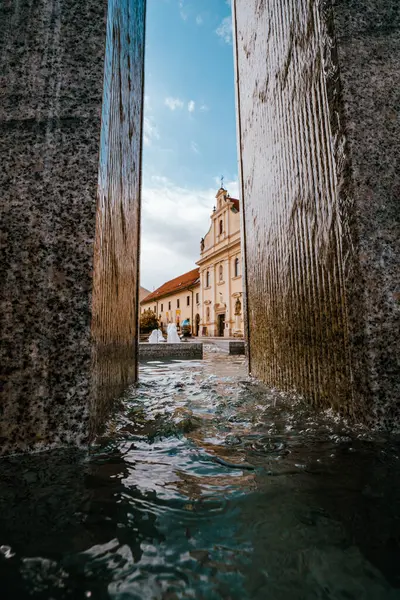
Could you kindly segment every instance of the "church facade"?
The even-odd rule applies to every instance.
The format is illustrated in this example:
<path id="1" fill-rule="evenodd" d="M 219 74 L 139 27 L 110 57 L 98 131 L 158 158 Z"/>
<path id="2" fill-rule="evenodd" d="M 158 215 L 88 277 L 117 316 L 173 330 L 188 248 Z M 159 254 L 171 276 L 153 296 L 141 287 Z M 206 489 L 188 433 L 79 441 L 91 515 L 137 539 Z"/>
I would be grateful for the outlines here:
<path id="1" fill-rule="evenodd" d="M 201 241 L 200 252 L 200 259 L 196 262 L 199 267 L 200 287 L 201 335 L 220 337 L 243 337 L 244 330 L 243 313 L 243 287 L 240 226 L 240 212 L 239 200 L 230 197 L 227 191 L 221 187 L 216 195 L 216 205 L 211 216 L 211 222 L 209 230 Z"/>
<path id="2" fill-rule="evenodd" d="M 221 187 L 216 196 L 216 205 L 211 216 L 210 228 L 200 243 L 200 257 L 197 262 L 198 268 L 165 283 L 141 301 L 141 313 L 149 309 L 155 312 L 164 329 L 171 321 L 179 326 L 184 319 L 189 318 L 194 335 L 205 337 L 244 337 L 243 304 L 243 281 L 240 232 L 240 209 L 239 200 L 230 197 L 227 191 Z"/>

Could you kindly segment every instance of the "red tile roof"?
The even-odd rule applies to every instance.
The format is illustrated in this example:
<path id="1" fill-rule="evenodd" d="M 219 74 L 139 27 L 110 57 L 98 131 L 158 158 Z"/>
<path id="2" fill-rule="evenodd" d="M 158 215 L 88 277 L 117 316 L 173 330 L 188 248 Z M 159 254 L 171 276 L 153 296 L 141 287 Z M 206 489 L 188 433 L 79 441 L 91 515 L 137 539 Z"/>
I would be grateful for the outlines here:
<path id="1" fill-rule="evenodd" d="M 199 281 L 199 268 L 196 268 L 165 283 L 153 292 L 151 293 L 142 300 L 140 304 L 146 303 L 153 300 L 156 300 L 163 297 L 191 287 Z"/>
<path id="2" fill-rule="evenodd" d="M 235 209 L 239 212 L 240 208 L 239 207 L 239 200 L 234 198 L 229 198 L 229 199 L 233 204 Z"/>

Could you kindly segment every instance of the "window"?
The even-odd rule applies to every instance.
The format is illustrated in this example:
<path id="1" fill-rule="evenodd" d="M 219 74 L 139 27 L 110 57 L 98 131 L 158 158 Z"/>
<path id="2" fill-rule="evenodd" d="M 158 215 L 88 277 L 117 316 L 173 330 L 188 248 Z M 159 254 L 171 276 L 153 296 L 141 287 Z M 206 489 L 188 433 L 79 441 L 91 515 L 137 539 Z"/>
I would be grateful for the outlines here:
<path id="1" fill-rule="evenodd" d="M 177 299 L 177 306 L 178 310 L 180 307 L 180 301 L 181 300 Z"/>
<path id="2" fill-rule="evenodd" d="M 206 287 L 209 287 L 210 285 L 210 274 L 208 270 L 206 273 Z"/>
<path id="3" fill-rule="evenodd" d="M 222 282 L 223 280 L 223 265 L 220 265 L 219 268 L 219 281 Z"/>
<path id="4" fill-rule="evenodd" d="M 239 259 L 237 256 L 234 261 L 234 276 L 237 277 L 239 276 Z"/>
<path id="5" fill-rule="evenodd" d="M 187 296 L 187 300 L 186 298 L 187 302 L 187 306 L 190 306 L 190 296 Z"/>
<path id="6" fill-rule="evenodd" d="M 168 304 L 168 310 L 171 310 L 171 301 L 169 301 Z"/>
<path id="7" fill-rule="evenodd" d="M 154 308 L 154 312 L 156 315 L 157 310 L 157 306 L 155 306 Z"/>
<path id="8" fill-rule="evenodd" d="M 223 220 L 220 220 L 219 225 L 219 234 L 222 235 L 223 231 Z"/>
<path id="9" fill-rule="evenodd" d="M 196 293 L 196 304 L 199 304 L 199 293 Z"/>
<path id="10" fill-rule="evenodd" d="M 210 318 L 210 309 L 211 308 L 207 307 L 206 312 L 206 318 L 208 322 Z"/>
<path id="11" fill-rule="evenodd" d="M 161 312 L 163 312 L 163 305 L 161 302 Z"/>

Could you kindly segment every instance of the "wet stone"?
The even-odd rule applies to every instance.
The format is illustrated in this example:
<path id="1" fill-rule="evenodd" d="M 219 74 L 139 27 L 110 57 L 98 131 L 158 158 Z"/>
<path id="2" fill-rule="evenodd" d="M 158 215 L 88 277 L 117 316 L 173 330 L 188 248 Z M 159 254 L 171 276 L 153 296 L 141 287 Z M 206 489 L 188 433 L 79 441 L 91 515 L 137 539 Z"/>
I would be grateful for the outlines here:
<path id="1" fill-rule="evenodd" d="M 272 386 L 286 390 L 294 389 L 315 405 L 331 407 L 353 419 L 389 429 L 400 427 L 399 263 L 400 131 L 399 107 L 400 19 L 399 0 L 258 0 L 235 0 L 235 46 L 241 180 L 244 252 L 246 268 L 246 291 L 248 355 L 252 374 Z"/>

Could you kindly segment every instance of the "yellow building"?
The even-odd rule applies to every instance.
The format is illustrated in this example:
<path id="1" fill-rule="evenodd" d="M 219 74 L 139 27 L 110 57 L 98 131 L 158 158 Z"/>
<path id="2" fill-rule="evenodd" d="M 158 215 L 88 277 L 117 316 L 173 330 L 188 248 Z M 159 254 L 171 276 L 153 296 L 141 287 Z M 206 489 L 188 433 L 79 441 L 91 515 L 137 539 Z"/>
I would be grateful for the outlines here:
<path id="1" fill-rule="evenodd" d="M 141 303 L 141 313 L 149 309 L 156 314 L 163 329 L 165 329 L 169 323 L 175 323 L 179 328 L 184 319 L 190 319 L 190 323 L 196 333 L 196 321 L 198 326 L 200 318 L 198 312 L 198 308 L 200 305 L 200 294 L 199 269 L 196 268 L 167 282 L 144 298 Z"/>
<path id="2" fill-rule="evenodd" d="M 216 196 L 217 204 L 211 216 L 211 227 L 201 242 L 201 255 L 198 263 L 200 271 L 200 292 L 201 316 L 200 334 L 205 336 L 236 337 L 244 337 L 242 267 L 240 229 L 239 201 L 230 197 L 226 190 L 221 187 Z"/>
<path id="3" fill-rule="evenodd" d="M 176 323 L 178 327 L 186 319 L 190 319 L 194 335 L 214 337 L 243 337 L 244 332 L 243 311 L 243 295 L 239 201 L 230 197 L 225 188 L 220 188 L 216 196 L 217 204 L 211 216 L 211 227 L 201 242 L 200 259 L 196 262 L 199 267 L 167 282 L 141 300 L 141 313 L 149 309 L 155 312 L 164 330 L 169 323 Z"/>

